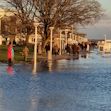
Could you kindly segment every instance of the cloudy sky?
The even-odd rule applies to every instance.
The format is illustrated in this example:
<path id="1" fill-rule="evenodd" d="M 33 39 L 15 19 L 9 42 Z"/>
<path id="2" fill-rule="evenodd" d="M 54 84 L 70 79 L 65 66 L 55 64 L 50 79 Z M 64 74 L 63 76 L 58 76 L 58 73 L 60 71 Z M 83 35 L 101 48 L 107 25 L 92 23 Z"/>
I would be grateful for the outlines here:
<path id="1" fill-rule="evenodd" d="M 105 10 L 105 16 L 98 22 L 100 23 L 94 24 L 96 25 L 86 27 L 86 29 L 81 29 L 81 31 L 87 33 L 88 38 L 95 39 L 100 39 L 104 38 L 104 36 L 105 34 L 107 38 L 111 39 L 111 8 L 110 3 L 111 5 L 111 0 L 98 0 L 101 4 L 103 9 Z"/>

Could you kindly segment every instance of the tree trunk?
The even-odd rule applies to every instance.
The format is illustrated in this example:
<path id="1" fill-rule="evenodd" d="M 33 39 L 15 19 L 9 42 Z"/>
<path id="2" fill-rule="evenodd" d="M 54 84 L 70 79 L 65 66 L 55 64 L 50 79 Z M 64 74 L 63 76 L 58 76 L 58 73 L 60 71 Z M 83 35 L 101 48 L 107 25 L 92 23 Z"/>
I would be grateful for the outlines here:
<path id="1" fill-rule="evenodd" d="M 28 33 L 26 36 L 25 46 L 26 45 L 28 45 L 29 37 Z"/>
<path id="2" fill-rule="evenodd" d="M 49 32 L 48 25 L 46 24 L 44 24 L 44 37 L 42 41 L 42 48 L 43 52 L 44 52 L 46 44 L 49 42 Z"/>

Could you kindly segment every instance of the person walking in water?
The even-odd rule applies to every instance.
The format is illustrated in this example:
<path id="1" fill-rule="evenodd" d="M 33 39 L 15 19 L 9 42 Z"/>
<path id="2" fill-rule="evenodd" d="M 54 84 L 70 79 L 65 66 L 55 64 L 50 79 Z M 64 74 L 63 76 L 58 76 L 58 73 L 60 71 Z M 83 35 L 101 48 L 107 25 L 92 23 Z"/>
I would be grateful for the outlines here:
<path id="1" fill-rule="evenodd" d="M 8 46 L 7 55 L 8 60 L 8 64 L 10 67 L 13 63 L 14 57 L 14 50 L 12 45 L 11 42 L 10 42 Z"/>
<path id="2" fill-rule="evenodd" d="M 24 61 L 26 62 L 27 60 L 27 58 L 29 54 L 29 50 L 27 46 L 25 46 L 23 50 Z"/>

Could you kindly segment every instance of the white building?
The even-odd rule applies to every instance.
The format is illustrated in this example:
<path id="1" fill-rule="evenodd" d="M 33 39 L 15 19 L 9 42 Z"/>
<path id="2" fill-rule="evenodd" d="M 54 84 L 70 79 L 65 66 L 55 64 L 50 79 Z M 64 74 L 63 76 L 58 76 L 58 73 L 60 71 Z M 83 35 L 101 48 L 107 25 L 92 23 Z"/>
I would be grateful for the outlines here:
<path id="1" fill-rule="evenodd" d="M 106 39 L 103 41 L 99 41 L 98 44 L 98 48 L 100 52 L 109 53 L 111 53 L 111 40 L 106 40 Z"/>
<path id="2" fill-rule="evenodd" d="M 88 37 L 87 39 L 86 34 L 82 33 L 78 33 L 74 35 L 75 40 L 79 43 L 85 42 L 83 43 L 88 42 Z"/>
<path id="3" fill-rule="evenodd" d="M 16 44 L 19 44 L 21 42 L 25 42 L 26 41 L 26 37 L 22 34 L 17 34 L 14 39 L 15 39 Z"/>
<path id="4" fill-rule="evenodd" d="M 35 40 L 35 34 L 30 34 L 32 35 L 29 35 L 28 43 L 33 44 L 34 44 Z M 42 38 L 40 34 L 39 33 L 37 37 L 38 39 L 38 43 L 42 41 Z"/>

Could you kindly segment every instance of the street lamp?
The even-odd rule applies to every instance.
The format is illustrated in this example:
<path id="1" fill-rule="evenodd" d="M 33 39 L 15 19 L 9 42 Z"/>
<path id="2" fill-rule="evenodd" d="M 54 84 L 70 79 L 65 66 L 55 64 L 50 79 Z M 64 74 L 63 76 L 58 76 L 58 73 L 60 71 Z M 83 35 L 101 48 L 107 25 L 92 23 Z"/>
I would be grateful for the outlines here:
<path id="1" fill-rule="evenodd" d="M 49 27 L 50 29 L 50 53 L 49 60 L 52 60 L 52 36 L 54 27 Z"/>
<path id="2" fill-rule="evenodd" d="M 69 33 L 70 37 L 71 40 L 72 38 L 72 33 Z"/>
<path id="3" fill-rule="evenodd" d="M 0 17 L 0 36 L 1 34 L 1 21 L 2 17 Z"/>
<path id="4" fill-rule="evenodd" d="M 74 30 L 74 26 L 72 24 L 71 26 L 72 30 L 71 34 L 72 32 L 72 40 L 74 36 L 73 37 Z"/>
<path id="5" fill-rule="evenodd" d="M 68 44 L 67 36 L 68 32 L 68 29 L 65 29 L 65 33 L 66 45 Z"/>
<path id="6" fill-rule="evenodd" d="M 62 34 L 62 30 L 60 30 L 60 53 L 59 53 L 61 56 L 61 50 L 62 46 L 61 42 Z"/>
<path id="7" fill-rule="evenodd" d="M 37 41 L 38 43 L 37 39 L 38 33 L 37 34 L 37 29 L 39 25 L 40 24 L 36 21 L 34 22 L 35 30 L 35 37 L 34 50 L 34 60 L 33 73 L 36 73 L 37 67 Z"/>

